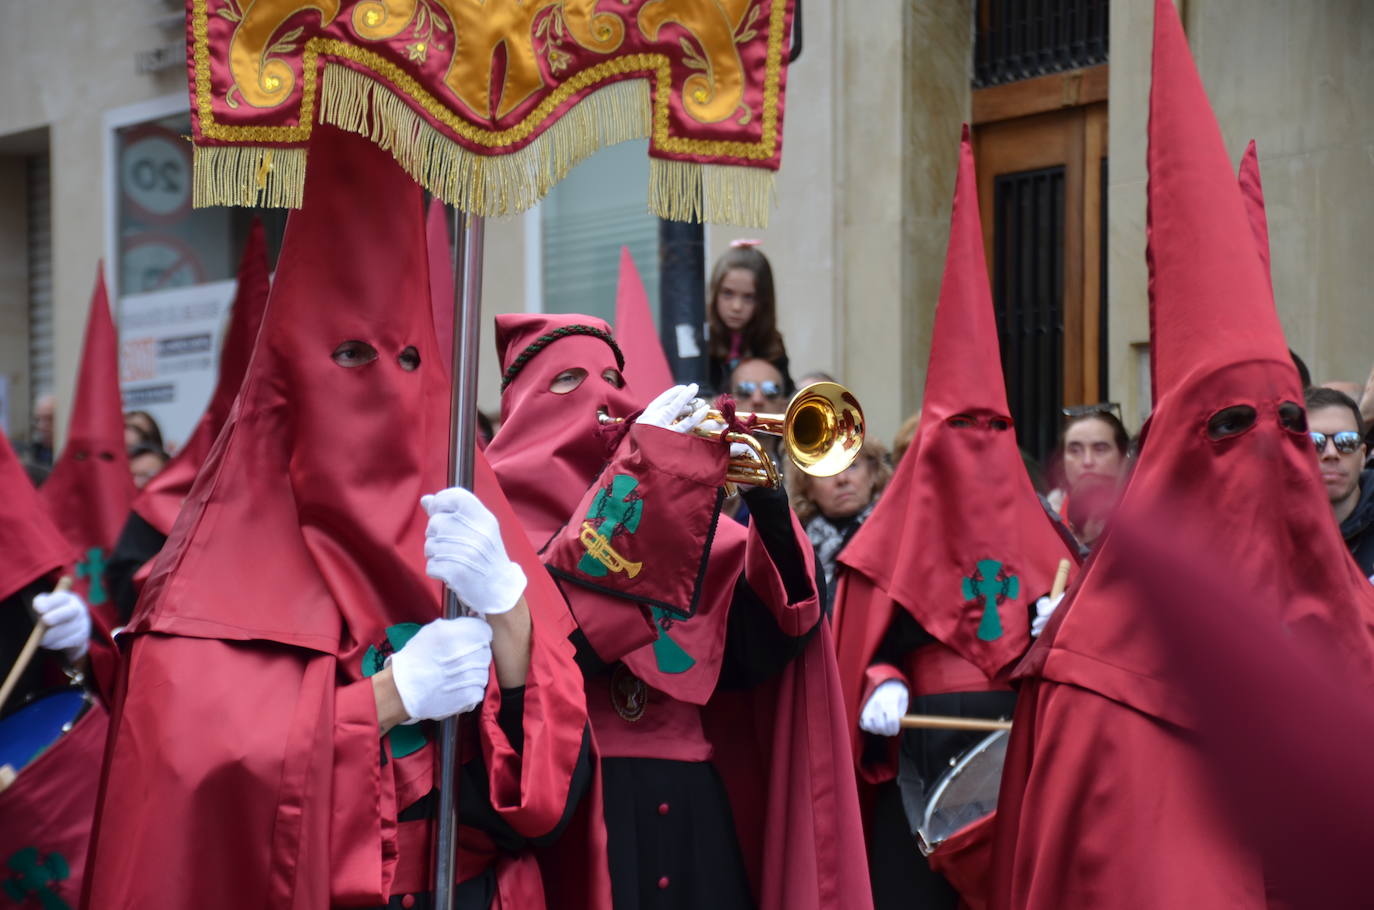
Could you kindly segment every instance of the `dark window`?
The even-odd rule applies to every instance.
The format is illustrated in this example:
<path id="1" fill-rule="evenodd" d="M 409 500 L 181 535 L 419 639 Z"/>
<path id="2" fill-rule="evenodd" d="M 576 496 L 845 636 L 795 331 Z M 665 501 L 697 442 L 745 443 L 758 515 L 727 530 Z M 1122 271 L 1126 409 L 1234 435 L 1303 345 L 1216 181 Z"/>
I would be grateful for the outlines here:
<path id="1" fill-rule="evenodd" d="M 1010 407 L 1020 446 L 1042 461 L 1055 447 L 1063 395 L 1063 326 L 1065 167 L 1054 167 L 997 176 L 995 183 L 995 207 L 993 288 L 1001 354 Z"/>
<path id="2" fill-rule="evenodd" d="M 974 87 L 985 87 L 1105 63 L 1108 55 L 1108 0 L 979 0 L 976 28 Z"/>

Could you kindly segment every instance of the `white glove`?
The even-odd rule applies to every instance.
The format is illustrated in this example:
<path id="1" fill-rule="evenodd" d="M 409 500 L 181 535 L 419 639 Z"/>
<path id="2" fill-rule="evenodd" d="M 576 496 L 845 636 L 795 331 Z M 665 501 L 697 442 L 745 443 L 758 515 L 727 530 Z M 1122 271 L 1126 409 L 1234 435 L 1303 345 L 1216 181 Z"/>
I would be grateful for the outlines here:
<path id="1" fill-rule="evenodd" d="M 1065 595 L 1062 593 L 1052 598 L 1047 595 L 1040 597 L 1035 603 L 1036 615 L 1031 623 L 1030 632 L 1031 638 L 1037 638 L 1043 631 L 1046 625 Z"/>
<path id="2" fill-rule="evenodd" d="M 710 407 L 705 401 L 696 398 L 698 388 L 697 384 L 674 386 L 662 393 L 647 406 L 637 420 L 638 425 L 654 426 L 685 434 L 696 428 L 706 417 Z"/>
<path id="3" fill-rule="evenodd" d="M 757 457 L 750 447 L 742 443 L 732 442 L 730 446 L 730 458 L 748 457 L 757 462 Z M 727 427 L 722 421 L 712 418 L 704 419 L 697 428 L 703 432 L 716 433 L 724 431 Z"/>
<path id="4" fill-rule="evenodd" d="M 74 661 L 80 659 L 88 650 L 91 625 L 89 610 L 83 599 L 76 593 L 69 591 L 38 594 L 33 600 L 33 609 L 38 613 L 40 620 L 47 628 L 40 641 L 40 646 L 47 649 L 65 651 L 68 659 Z"/>
<path id="5" fill-rule="evenodd" d="M 906 714 L 909 702 L 909 690 L 906 684 L 899 680 L 888 680 L 877 686 L 862 710 L 859 725 L 862 730 L 872 734 L 884 736 L 897 736 L 900 732 L 900 718 Z"/>
<path id="6" fill-rule="evenodd" d="M 462 488 L 454 487 L 421 498 L 421 504 L 429 516 L 424 551 L 427 575 L 443 581 L 471 611 L 484 615 L 505 613 L 514 607 L 524 592 L 527 581 L 522 567 L 508 558 L 503 544 L 499 522 L 474 493 Z"/>
<path id="7" fill-rule="evenodd" d="M 403 647 L 388 659 L 397 690 L 411 723 L 424 719 L 436 720 L 469 711 L 481 703 L 489 677 L 492 631 L 487 622 L 475 617 L 435 620 L 422 627 Z"/>

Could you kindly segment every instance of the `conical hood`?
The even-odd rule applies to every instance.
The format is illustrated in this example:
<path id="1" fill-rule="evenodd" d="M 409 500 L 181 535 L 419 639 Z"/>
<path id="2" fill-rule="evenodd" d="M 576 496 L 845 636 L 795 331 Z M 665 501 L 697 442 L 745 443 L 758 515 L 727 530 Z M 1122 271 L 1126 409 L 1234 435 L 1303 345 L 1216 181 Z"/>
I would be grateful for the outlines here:
<path id="1" fill-rule="evenodd" d="M 448 223 L 447 210 L 441 200 L 435 198 L 430 201 L 426 221 L 426 237 L 428 248 L 429 280 L 435 330 L 441 357 L 441 368 L 446 374 L 451 371 L 452 359 L 453 329 L 455 317 L 454 302 L 454 279 L 452 256 L 452 243 Z"/>
<path id="2" fill-rule="evenodd" d="M 226 420 L 244 379 L 267 303 L 269 287 L 269 273 L 263 227 L 258 220 L 253 220 L 239 268 L 236 290 L 225 339 L 221 349 L 217 384 L 205 411 L 185 444 L 164 468 L 139 492 L 132 509 L 163 535 L 168 535 L 179 511 Z"/>
<path id="3" fill-rule="evenodd" d="M 66 540 L 48 516 L 25 470 L 6 437 L 0 432 L 0 499 L 5 505 L 0 511 L 0 567 L 0 602 L 31 583 L 76 561 L 76 548 Z"/>
<path id="4" fill-rule="evenodd" d="M 1252 610 L 1233 623 L 1272 623 L 1322 649 L 1352 686 L 1374 688 L 1374 591 L 1347 553 L 1323 489 L 1301 405 L 1303 395 L 1279 326 L 1245 208 L 1171 2 L 1157 0 L 1150 134 L 1150 249 L 1153 328 L 1160 395 L 1114 522 L 1020 672 L 1086 688 L 1174 724 L 1189 725 L 1186 684 L 1170 671 L 1169 655 L 1148 615 L 1154 608 L 1131 583 L 1135 547 L 1114 529 L 1132 523 L 1206 553 Z"/>
<path id="5" fill-rule="evenodd" d="M 1259 169 L 1256 142 L 1252 139 L 1248 144 L 1240 164 L 1238 182 L 1256 246 L 1266 277 L 1269 281 L 1272 295 L 1272 276 L 1270 262 L 1270 248 L 1265 203 Z"/>
<path id="6" fill-rule="evenodd" d="M 597 477 L 609 454 L 598 419 L 599 410 L 613 417 L 628 417 L 635 409 L 633 387 L 608 381 L 607 376 L 620 382 L 626 362 L 606 323 L 593 317 L 574 314 L 503 314 L 496 317 L 496 345 L 503 373 L 501 427 L 485 453 L 536 549 L 541 547 L 564 525 L 589 485 Z M 583 378 L 575 388 L 561 392 L 553 390 L 553 380 L 567 371 L 580 371 Z"/>
<path id="7" fill-rule="evenodd" d="M 1154 400 L 1157 404 L 1177 389 L 1223 365 L 1269 358 L 1291 365 L 1264 268 L 1256 251 L 1254 236 L 1221 135 L 1172 3 L 1157 1 L 1147 160 L 1149 173 L 1147 226 Z M 1268 301 L 1268 307 L 1254 307 L 1252 300 Z"/>
<path id="8" fill-rule="evenodd" d="M 626 378 L 630 388 L 634 390 L 639 407 L 646 405 L 656 396 L 674 384 L 673 376 L 653 319 L 648 296 L 641 277 L 628 247 L 622 246 L 621 251 L 614 326 L 615 337 L 626 356 Z"/>
<path id="9" fill-rule="evenodd" d="M 434 334 L 421 192 L 388 153 L 352 133 L 317 126 L 302 208 L 291 213 L 262 328 L 242 390 L 152 572 L 131 628 L 194 636 L 270 640 L 337 654 L 354 673 L 361 672 L 361 650 L 384 639 L 387 626 L 403 622 L 423 623 L 440 615 L 436 584 L 424 575 L 423 542 L 425 517 L 418 498 L 445 485 L 448 391 Z"/>
<path id="10" fill-rule="evenodd" d="M 71 418 L 63 450 L 39 493 L 48 513 L 66 539 L 79 548 L 85 562 L 78 569 L 77 590 L 88 596 L 90 580 L 103 571 L 103 558 L 109 554 L 128 515 L 136 490 L 131 477 L 125 447 L 122 405 L 119 380 L 117 338 L 108 303 L 102 268 L 98 268 L 86 329 Z M 105 601 L 103 586 L 96 586 L 92 603 L 97 606 Z"/>
<path id="11" fill-rule="evenodd" d="M 994 678 L 1010 667 L 1029 645 L 1027 605 L 1049 588 L 1060 559 L 1070 555 L 1037 498 L 1021 459 L 1007 404 L 981 230 L 972 150 L 966 126 L 962 138 L 945 271 L 937 307 L 920 425 L 914 441 L 882 499 L 841 556 L 841 562 L 872 580 L 934 636 Z"/>

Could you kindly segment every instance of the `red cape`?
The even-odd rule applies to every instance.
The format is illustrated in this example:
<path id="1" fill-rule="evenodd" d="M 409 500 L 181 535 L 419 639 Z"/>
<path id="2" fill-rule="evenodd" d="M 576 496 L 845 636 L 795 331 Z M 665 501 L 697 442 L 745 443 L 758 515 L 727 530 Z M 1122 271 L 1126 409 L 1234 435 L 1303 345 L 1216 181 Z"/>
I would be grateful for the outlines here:
<path id="1" fill-rule="evenodd" d="M 660 393 L 674 385 L 674 379 L 656 327 L 645 287 L 628 247 L 622 246 L 621 250 L 614 325 L 616 339 L 626 353 L 626 379 L 630 388 L 635 390 L 641 406 L 646 405 Z"/>
<path id="2" fill-rule="evenodd" d="M 1172 3 L 1156 3 L 1149 153 L 1149 250 L 1155 409 L 1115 520 L 1018 673 L 1026 679 L 1016 715 L 999 803 L 994 892 L 1000 907 L 1121 908 L 1264 905 L 1266 872 L 1259 852 L 1230 830 L 1199 742 L 1196 671 L 1182 673 L 1169 637 L 1160 633 L 1154 596 L 1140 585 L 1141 533 L 1166 538 L 1181 551 L 1206 554 L 1208 569 L 1224 579 L 1232 597 L 1228 624 L 1270 626 L 1320 652 L 1326 665 L 1367 698 L 1374 687 L 1374 591 L 1347 554 L 1320 482 L 1300 408 L 1303 394 L 1287 350 L 1237 184 Z M 1207 681 L 1233 703 L 1251 695 L 1215 675 Z M 1225 610 L 1229 604 L 1189 601 L 1200 610 Z M 1173 570 L 1153 564 L 1152 574 Z"/>
<path id="3" fill-rule="evenodd" d="M 303 208 L 291 215 L 265 320 L 242 392 L 156 564 L 133 620 L 121 702 L 112 729 L 86 902 L 94 908 L 375 905 L 402 891 L 428 890 L 430 821 L 397 822 L 397 813 L 431 790 L 437 751 L 421 726 L 399 727 L 379 742 L 371 676 L 409 629 L 441 615 L 437 584 L 424 575 L 422 495 L 445 485 L 449 393 L 433 329 L 420 192 L 384 151 L 353 135 L 322 127 L 317 131 Z M 525 563 L 534 633 L 530 670 L 525 689 L 524 751 L 517 754 L 496 721 L 501 692 L 493 682 L 481 710 L 463 719 L 486 760 L 493 807 L 527 838 L 546 834 L 561 817 L 586 726 L 580 679 L 566 635 L 572 624 L 527 546 L 485 468 L 479 466 L 477 492 L 500 517 L 512 557 Z M 506 856 L 480 831 L 460 829 L 459 878 L 496 866 L 503 907 L 540 907 L 544 887 L 533 855 Z M 595 903 L 609 887 L 586 871 L 567 892 Z M 569 835 L 594 856 L 599 845 L 595 825 Z M 369 205 L 351 195 L 366 187 Z"/>
<path id="4" fill-rule="evenodd" d="M 139 493 L 133 504 L 133 510 L 164 536 L 168 535 L 197 475 L 226 420 L 243 381 L 266 306 L 269 288 L 269 272 L 262 224 L 255 219 L 250 229 L 238 273 L 237 285 L 225 338 L 221 350 L 217 383 L 206 409 L 184 445 L 169 462 Z"/>
<path id="5" fill-rule="evenodd" d="M 22 464 L 5 436 L 0 433 L 0 500 L 6 504 L 0 512 L 0 552 L 5 555 L 0 561 L 0 602 L 37 580 L 54 575 L 58 570 L 72 565 L 77 559 L 76 549 L 62 534 L 48 516 Z"/>

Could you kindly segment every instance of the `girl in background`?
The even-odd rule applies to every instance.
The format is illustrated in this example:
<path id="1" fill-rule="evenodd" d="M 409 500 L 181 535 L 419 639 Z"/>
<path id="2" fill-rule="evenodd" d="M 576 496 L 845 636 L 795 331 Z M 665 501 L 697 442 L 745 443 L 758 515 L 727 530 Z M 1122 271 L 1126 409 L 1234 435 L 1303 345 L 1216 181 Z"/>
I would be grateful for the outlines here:
<path id="1" fill-rule="evenodd" d="M 759 251 L 755 240 L 738 240 L 715 262 L 710 279 L 708 295 L 708 382 L 712 390 L 723 391 L 734 368 L 744 359 L 759 358 L 770 361 L 783 376 L 786 394 L 792 394 L 793 383 L 787 368 L 788 360 L 782 337 L 776 327 L 776 305 L 773 275 L 768 259 Z"/>

